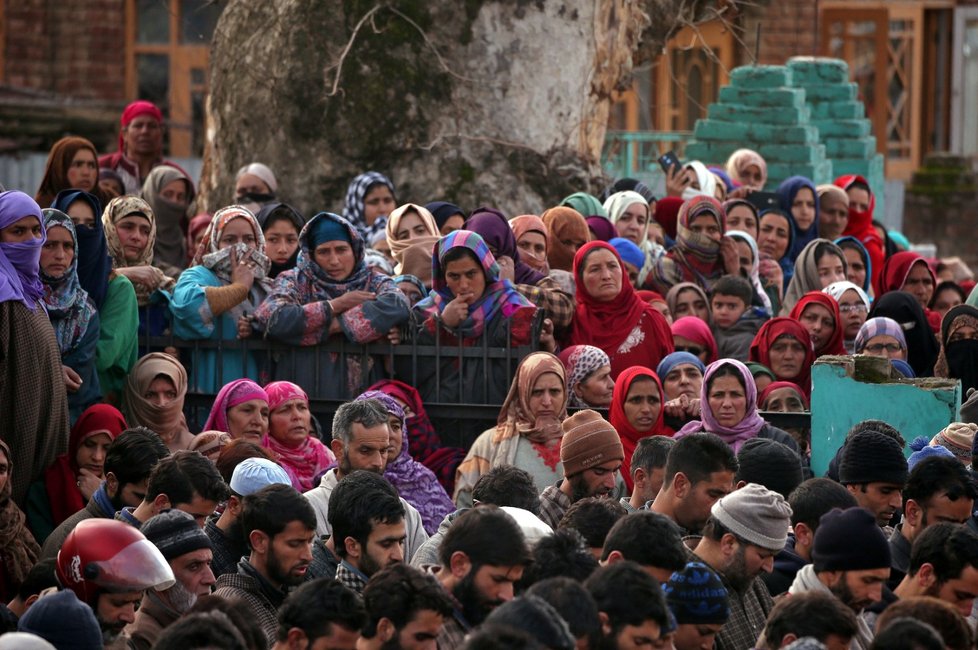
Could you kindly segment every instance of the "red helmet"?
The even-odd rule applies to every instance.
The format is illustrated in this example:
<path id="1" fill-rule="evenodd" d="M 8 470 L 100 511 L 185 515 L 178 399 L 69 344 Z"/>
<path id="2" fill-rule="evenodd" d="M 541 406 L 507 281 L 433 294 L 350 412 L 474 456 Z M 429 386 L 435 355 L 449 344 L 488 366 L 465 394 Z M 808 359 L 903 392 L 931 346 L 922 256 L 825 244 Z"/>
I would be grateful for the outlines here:
<path id="1" fill-rule="evenodd" d="M 170 588 L 176 581 L 169 565 L 159 550 L 135 528 L 123 522 L 111 519 L 94 518 L 81 521 L 67 537 L 58 553 L 56 565 L 56 574 L 63 587 L 73 590 L 79 599 L 94 607 L 101 591 L 121 592 L 145 590 L 151 588 L 162 590 Z"/>

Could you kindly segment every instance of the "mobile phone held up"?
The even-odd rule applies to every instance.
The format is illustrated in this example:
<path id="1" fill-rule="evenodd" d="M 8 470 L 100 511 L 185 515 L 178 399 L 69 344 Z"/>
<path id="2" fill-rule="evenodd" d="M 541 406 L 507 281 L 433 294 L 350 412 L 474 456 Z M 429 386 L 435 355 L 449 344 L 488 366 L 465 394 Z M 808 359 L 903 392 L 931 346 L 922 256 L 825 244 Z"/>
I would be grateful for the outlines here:
<path id="1" fill-rule="evenodd" d="M 772 209 L 780 209 L 780 200 L 778 194 L 774 192 L 754 191 L 747 195 L 747 200 L 756 207 L 759 213 Z"/>
<path id="2" fill-rule="evenodd" d="M 669 151 L 658 159 L 660 165 L 667 176 L 667 177 L 676 173 L 682 168 L 682 165 L 674 151 Z"/>

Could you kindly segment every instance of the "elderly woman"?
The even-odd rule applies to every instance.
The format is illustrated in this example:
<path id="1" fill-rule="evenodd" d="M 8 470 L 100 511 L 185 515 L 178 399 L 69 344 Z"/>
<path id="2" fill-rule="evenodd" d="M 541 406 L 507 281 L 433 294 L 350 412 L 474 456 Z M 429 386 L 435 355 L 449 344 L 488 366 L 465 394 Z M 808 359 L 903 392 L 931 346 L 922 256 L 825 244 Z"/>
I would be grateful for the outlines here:
<path id="1" fill-rule="evenodd" d="M 843 334 L 843 342 L 847 353 L 852 354 L 855 348 L 855 339 L 862 325 L 866 322 L 871 305 L 870 300 L 862 288 L 849 281 L 835 282 L 824 288 L 823 292 L 833 297 L 837 302 L 842 320 Z"/>
<path id="2" fill-rule="evenodd" d="M 750 361 L 759 363 L 771 370 L 777 380 L 793 382 L 802 388 L 807 396 L 811 390 L 810 374 L 815 358 L 811 337 L 807 329 L 795 319 L 786 317 L 777 317 L 768 321 L 760 328 L 751 345 L 750 352 Z"/>
<path id="3" fill-rule="evenodd" d="M 545 352 L 536 352 L 528 356 L 520 363 L 499 416 L 497 426 L 482 433 L 474 443 L 457 471 L 454 500 L 461 507 L 472 507 L 471 492 L 480 477 L 494 467 L 501 465 L 513 465 L 530 473 L 539 492 L 563 478 L 563 469 L 560 461 L 561 423 L 567 416 L 566 380 L 564 366 L 556 356 Z"/>
<path id="4" fill-rule="evenodd" d="M 664 395 L 661 383 L 655 372 L 648 368 L 640 366 L 633 366 L 622 372 L 616 380 L 609 419 L 620 436 L 624 452 L 621 473 L 630 492 L 633 488 L 630 467 L 631 458 L 640 439 L 656 435 L 672 436 L 673 431 L 664 424 Z"/>
<path id="5" fill-rule="evenodd" d="M 266 385 L 264 389 L 268 397 L 269 421 L 268 432 L 262 439 L 262 446 L 270 450 L 288 474 L 294 488 L 300 492 L 305 492 L 316 486 L 315 479 L 335 462 L 336 458 L 330 448 L 312 435 L 312 419 L 308 396 L 302 388 L 288 381 L 277 381 Z"/>
<path id="6" fill-rule="evenodd" d="M 906 361 L 909 363 L 917 377 L 933 376 L 935 364 L 939 355 L 940 345 L 929 325 L 928 320 L 916 297 L 904 291 L 891 291 L 875 300 L 870 315 L 871 319 L 878 317 L 888 317 L 897 323 L 905 338 Z"/>
<path id="7" fill-rule="evenodd" d="M 188 387 L 187 372 L 177 359 L 166 353 L 154 352 L 142 357 L 133 368 L 128 377 L 122 398 L 122 407 L 131 426 L 144 426 L 155 432 L 171 452 L 189 448 L 194 439 L 189 430 L 183 411 L 184 402 Z"/>
<path id="8" fill-rule="evenodd" d="M 255 162 L 240 168 L 236 174 L 235 193 L 234 203 L 246 206 L 251 211 L 258 212 L 266 205 L 274 201 L 278 187 L 276 178 L 271 169 L 262 163 Z"/>
<path id="9" fill-rule="evenodd" d="M 615 383 L 611 376 L 610 360 L 605 352 L 591 345 L 575 345 L 564 349 L 559 355 L 567 374 L 567 383 L 568 403 L 571 408 L 607 408 L 611 403 Z"/>
<path id="10" fill-rule="evenodd" d="M 222 387 L 216 398 L 203 429 L 224 432 L 230 435 L 233 440 L 244 439 L 259 444 L 269 431 L 269 397 L 263 388 L 249 379 L 238 379 Z"/>

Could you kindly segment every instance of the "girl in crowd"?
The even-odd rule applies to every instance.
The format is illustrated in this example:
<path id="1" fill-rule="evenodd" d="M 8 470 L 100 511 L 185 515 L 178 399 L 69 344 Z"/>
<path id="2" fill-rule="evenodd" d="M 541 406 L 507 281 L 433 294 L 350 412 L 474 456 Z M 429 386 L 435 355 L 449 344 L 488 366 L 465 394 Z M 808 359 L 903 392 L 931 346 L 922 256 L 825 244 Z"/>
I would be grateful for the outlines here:
<path id="1" fill-rule="evenodd" d="M 789 283 L 795 272 L 795 264 L 788 254 L 792 247 L 794 235 L 790 218 L 779 209 L 772 208 L 759 213 L 759 232 L 757 242 L 762 258 L 762 262 L 775 261 L 780 269 L 780 273 L 769 264 L 765 264 L 764 272 L 762 276 L 767 292 L 776 291 L 779 297 L 783 295 L 785 284 Z"/>
<path id="2" fill-rule="evenodd" d="M 256 219 L 260 225 L 265 238 L 266 246 L 266 253 L 271 263 L 268 278 L 275 279 L 284 271 L 291 270 L 296 267 L 299 249 L 299 235 L 305 223 L 303 216 L 294 208 L 286 204 L 273 201 L 264 204 L 256 215 Z"/>
<path id="3" fill-rule="evenodd" d="M 834 184 L 846 191 L 849 201 L 849 218 L 843 236 L 853 236 L 867 251 L 870 261 L 869 268 L 871 285 L 875 286 L 882 268 L 885 255 L 884 240 L 874 227 L 873 220 L 873 214 L 875 207 L 875 199 L 865 178 L 857 175 L 844 175 L 835 179 Z"/>
<path id="4" fill-rule="evenodd" d="M 863 289 L 867 296 L 872 296 L 871 276 L 872 272 L 870 258 L 866 248 L 856 238 L 849 236 L 843 236 L 834 242 L 842 250 L 846 260 L 847 272 L 847 279 Z"/>
<path id="5" fill-rule="evenodd" d="M 69 415 L 73 423 L 86 408 L 100 400 L 101 392 L 96 369 L 96 352 L 100 329 L 99 314 L 87 293 L 80 285 L 77 274 L 77 240 L 73 223 L 69 217 L 58 210 L 48 209 L 43 211 L 46 239 L 42 247 L 39 264 L 41 280 L 44 284 L 44 303 L 58 342 L 68 395 Z"/>
<path id="6" fill-rule="evenodd" d="M 913 295 L 924 312 L 930 327 L 937 334 L 940 330 L 940 316 L 935 312 L 930 311 L 929 307 L 937 282 L 935 274 L 927 262 L 919 253 L 904 251 L 895 254 L 885 260 L 878 282 L 875 286 L 877 296 L 881 296 L 891 291 L 903 291 Z"/>
<path id="7" fill-rule="evenodd" d="M 664 394 L 659 377 L 649 368 L 641 366 L 632 366 L 623 371 L 616 380 L 609 417 L 610 422 L 620 436 L 624 452 L 624 457 L 620 471 L 629 492 L 633 489 L 630 468 L 630 460 L 640 439 L 648 436 L 659 435 L 671 436 L 674 432 L 664 425 Z"/>
<path id="8" fill-rule="evenodd" d="M 543 274 L 549 274 L 548 254 L 550 234 L 542 220 L 537 215 L 520 215 L 509 221 L 509 225 L 513 231 L 520 253 L 520 257 L 527 266 Z"/>
<path id="9" fill-rule="evenodd" d="M 818 232 L 820 237 L 834 241 L 842 237 L 848 223 L 849 215 L 849 200 L 846 192 L 834 184 L 824 184 L 817 187 L 819 210 Z"/>
<path id="10" fill-rule="evenodd" d="M 154 352 L 143 357 L 136 363 L 128 377 L 122 398 L 122 407 L 131 426 L 144 426 L 157 433 L 171 453 L 183 449 L 188 449 L 195 438 L 190 432 L 183 412 L 183 408 L 188 387 L 187 373 L 182 364 L 175 358 L 166 353 Z"/>
<path id="11" fill-rule="evenodd" d="M 752 304 L 762 307 L 769 316 L 774 314 L 774 304 L 780 302 L 780 295 L 775 294 L 772 298 L 761 279 L 760 271 L 761 265 L 760 254 L 755 240 L 749 233 L 737 230 L 727 230 L 726 235 L 733 239 L 737 247 L 738 258 L 740 262 L 740 274 L 749 279 L 754 289 Z M 777 266 L 772 261 L 768 261 L 773 266 Z"/>
<path id="12" fill-rule="evenodd" d="M 408 303 L 391 278 L 368 269 L 365 263 L 363 239 L 351 223 L 333 213 L 316 214 L 304 227 L 299 237 L 300 249 L 296 269 L 285 272 L 278 278 L 273 291 L 255 313 L 256 327 L 273 338 L 293 345 L 310 346 L 325 342 L 335 334 L 341 334 L 354 343 L 366 343 L 380 339 L 407 320 L 409 315 Z M 335 363 L 328 354 L 320 359 L 319 377 L 315 373 L 315 364 L 305 363 L 291 371 L 293 379 L 302 386 L 313 389 L 314 395 L 351 396 L 373 369 L 361 367 L 358 359 L 348 358 L 344 363 Z"/>
<path id="13" fill-rule="evenodd" d="M 83 508 L 99 488 L 104 477 L 104 463 L 107 450 L 112 441 L 128 427 L 126 421 L 118 410 L 108 404 L 95 404 L 84 411 L 72 427 L 69 437 L 68 452 L 57 457 L 54 463 L 45 470 L 42 479 L 32 483 L 28 491 L 25 509 L 29 525 L 36 539 L 44 541 L 58 525 Z"/>
<path id="14" fill-rule="evenodd" d="M 577 251 L 589 241 L 590 233 L 583 215 L 572 208 L 560 206 L 548 209 L 540 216 L 550 234 L 550 240 L 548 250 L 548 263 L 551 270 L 572 271 Z"/>
<path id="15" fill-rule="evenodd" d="M 205 242 L 194 258 L 194 265 L 182 273 L 173 291 L 170 307 L 176 336 L 186 340 L 234 340 L 239 334 L 239 318 L 253 314 L 266 296 L 271 283 L 266 279 L 271 264 L 264 252 L 264 238 L 257 220 L 246 208 L 230 205 L 214 213 Z M 248 352 L 241 352 L 244 357 L 232 354 L 223 354 L 222 365 L 218 367 L 216 353 L 211 350 L 202 350 L 194 354 L 194 389 L 212 393 L 229 378 L 242 376 L 258 377 L 257 360 Z"/>
<path id="16" fill-rule="evenodd" d="M 666 356 L 656 369 L 657 376 L 661 378 L 664 396 L 665 424 L 676 431 L 692 419 L 699 417 L 700 413 L 699 399 L 705 366 L 699 358 L 688 352 L 678 351 Z"/>
<path id="17" fill-rule="evenodd" d="M 181 169 L 167 165 L 158 165 L 147 175 L 139 196 L 152 208 L 156 223 L 156 238 L 153 248 L 153 262 L 168 276 L 175 278 L 179 276 L 184 267 L 186 256 L 184 230 L 187 224 L 187 210 L 192 203 L 195 195 L 193 182 Z"/>
<path id="18" fill-rule="evenodd" d="M 671 326 L 672 337 L 675 351 L 689 352 L 698 358 L 705 364 L 713 362 L 718 357 L 718 348 L 714 337 L 709 325 L 700 318 L 689 316 L 685 316 L 674 321 Z"/>
<path id="19" fill-rule="evenodd" d="M 745 199 L 732 199 L 723 203 L 723 208 L 726 214 L 726 232 L 735 231 L 739 231 L 746 232 L 756 241 L 759 235 L 759 227 L 758 208 Z"/>
<path id="20" fill-rule="evenodd" d="M 750 360 L 758 363 L 771 370 L 777 380 L 793 382 L 803 389 L 806 395 L 810 394 L 811 388 L 810 377 L 811 367 L 815 360 L 814 350 L 809 332 L 795 319 L 784 317 L 776 317 L 766 322 L 757 333 L 750 347 Z"/>
<path id="21" fill-rule="evenodd" d="M 854 354 L 855 339 L 862 325 L 866 322 L 871 305 L 870 299 L 860 286 L 848 281 L 841 281 L 830 284 L 822 291 L 833 297 L 837 302 L 842 320 L 843 334 L 843 344 L 848 354 Z"/>
<path id="22" fill-rule="evenodd" d="M 43 208 L 51 205 L 57 194 L 66 189 L 76 189 L 95 194 L 101 202 L 106 198 L 99 185 L 98 155 L 94 145 L 87 139 L 75 136 L 67 136 L 57 141 L 52 147 L 47 160 L 44 176 L 35 196 L 35 201 Z"/>
<path id="23" fill-rule="evenodd" d="M 739 149 L 730 156 L 725 165 L 727 173 L 733 181 L 756 191 L 763 190 L 767 180 L 767 166 L 763 157 L 755 151 L 748 149 Z"/>
<path id="24" fill-rule="evenodd" d="M 781 315 L 789 314 L 804 294 L 815 291 L 820 291 L 834 282 L 847 280 L 847 271 L 845 255 L 840 248 L 830 241 L 818 238 L 809 242 L 799 254 L 795 263 L 795 272 L 789 284 L 782 303 Z"/>
<path id="25" fill-rule="evenodd" d="M 462 228 L 466 217 L 465 213 L 458 205 L 443 201 L 428 203 L 425 207 L 434 217 L 438 227 L 439 235 L 443 236 Z"/>
<path id="26" fill-rule="evenodd" d="M 219 431 L 229 434 L 232 440 L 244 439 L 259 444 L 269 431 L 269 397 L 263 388 L 249 379 L 237 379 L 223 386 L 217 395 L 203 430 L 208 431 Z"/>
<path id="27" fill-rule="evenodd" d="M 964 290 L 957 282 L 947 280 L 939 283 L 935 289 L 928 307 L 939 315 L 942 319 L 949 310 L 955 306 L 965 303 L 967 297 Z"/>
<path id="28" fill-rule="evenodd" d="M 845 355 L 846 351 L 843 343 L 844 329 L 838 304 L 832 296 L 820 291 L 813 291 L 804 295 L 796 304 L 789 316 L 801 323 L 810 334 L 815 356 L 817 358 L 823 355 Z"/>
<path id="29" fill-rule="evenodd" d="M 816 188 L 810 180 L 801 176 L 791 176 L 780 184 L 777 191 L 782 212 L 790 216 L 794 235 L 791 249 L 788 254 L 789 259 L 796 260 L 800 253 L 810 242 L 818 237 L 819 207 Z"/>
<path id="30" fill-rule="evenodd" d="M 409 246 L 420 243 L 426 243 L 433 248 L 434 244 L 440 237 L 438 226 L 432 214 L 425 208 L 408 202 L 392 211 L 388 219 L 386 227 L 386 240 L 390 247 L 393 260 L 397 263 L 399 269 L 403 263 L 402 253 Z"/>
<path id="31" fill-rule="evenodd" d="M 288 381 L 277 381 L 264 386 L 268 399 L 269 419 L 268 432 L 262 439 L 262 446 L 270 450 L 288 474 L 294 488 L 300 492 L 305 492 L 316 486 L 315 479 L 335 462 L 335 456 L 328 446 L 312 435 L 312 419 L 308 396 L 302 388 Z"/>
<path id="32" fill-rule="evenodd" d="M 917 377 L 933 376 L 934 366 L 940 350 L 940 346 L 917 299 L 910 294 L 902 291 L 892 291 L 875 299 L 870 316 L 874 318 L 879 317 L 887 317 L 898 323 L 905 336 L 907 355 L 906 359 L 912 368 Z"/>
<path id="33" fill-rule="evenodd" d="M 948 311 L 943 320 L 941 330 L 941 349 L 934 370 L 935 376 L 952 378 L 961 380 L 962 395 L 966 397 L 970 388 L 978 388 L 978 308 L 966 304 L 956 306 Z"/>
<path id="34" fill-rule="evenodd" d="M 651 287 L 661 293 L 666 292 L 673 286 L 681 282 L 693 282 L 708 292 L 717 278 L 728 272 L 736 272 L 739 266 L 733 240 L 723 238 L 725 227 L 725 217 L 722 206 L 717 200 L 709 196 L 698 196 L 686 201 L 680 209 L 677 231 L 676 245 L 659 259 L 650 279 Z"/>
<path id="35" fill-rule="evenodd" d="M 393 211 L 396 205 L 395 188 L 390 179 L 382 174 L 374 171 L 369 171 L 357 176 L 348 186 L 342 217 L 358 230 L 360 236 L 363 241 L 371 241 L 374 235 L 385 231 L 388 215 Z"/>
<path id="36" fill-rule="evenodd" d="M 574 345 L 564 349 L 559 356 L 566 370 L 567 382 L 568 403 L 571 408 L 607 408 L 611 403 L 615 383 L 611 378 L 611 369 L 610 360 L 605 352 L 591 345 Z"/>
<path id="37" fill-rule="evenodd" d="M 798 453 L 798 445 L 788 433 L 769 424 L 759 415 L 757 407 L 757 392 L 753 377 L 747 367 L 738 361 L 730 359 L 720 359 L 707 367 L 700 396 L 701 420 L 690 422 L 675 434 L 677 438 L 705 431 L 719 435 L 736 453 L 746 441 L 756 438 L 765 438 L 780 442 Z"/>
<path id="38" fill-rule="evenodd" d="M 867 320 L 861 327 L 857 335 L 854 346 L 856 354 L 862 354 L 892 359 L 906 360 L 908 355 L 907 343 L 902 329 L 899 323 L 888 317 L 875 317 Z"/>
<path id="39" fill-rule="evenodd" d="M 654 367 L 665 356 L 673 351 L 672 339 L 668 324 L 658 311 L 639 297 L 627 279 L 622 261 L 612 246 L 604 242 L 590 242 L 578 251 L 574 261 L 574 273 L 577 290 L 575 297 L 577 305 L 567 345 L 592 345 L 604 351 L 610 359 L 613 379 L 626 368 L 635 365 Z"/>
<path id="40" fill-rule="evenodd" d="M 0 437 L 11 446 L 4 450 L 7 464 L 17 467 L 19 471 L 11 477 L 0 475 L 6 483 L 0 492 L 3 501 L 23 502 L 30 481 L 41 474 L 65 448 L 65 438 L 69 428 L 68 406 L 59 345 L 43 304 L 44 286 L 39 276 L 39 261 L 45 236 L 42 212 L 35 201 L 21 191 L 0 192 L 0 324 L 0 430 Z"/>
<path id="41" fill-rule="evenodd" d="M 620 237 L 629 240 L 642 251 L 643 261 L 639 266 L 636 286 L 644 286 L 659 259 L 665 252 L 664 248 L 649 238 L 649 228 L 652 221 L 651 209 L 647 200 L 639 193 L 632 191 L 623 191 L 610 196 L 604 206 Z"/>
<path id="42" fill-rule="evenodd" d="M 563 469 L 560 462 L 561 424 L 567 415 L 567 392 L 564 366 L 556 356 L 545 352 L 536 352 L 527 356 L 518 367 L 498 418 L 497 426 L 484 432 L 477 438 L 457 471 L 454 500 L 459 507 L 472 507 L 471 491 L 481 476 L 498 465 L 512 465 L 530 472 L 538 493 L 563 478 Z"/>
<path id="43" fill-rule="evenodd" d="M 673 322 L 683 317 L 692 316 L 699 318 L 709 325 L 713 319 L 710 310 L 710 302 L 704 290 L 694 283 L 684 282 L 673 286 L 666 294 L 666 300 Z"/>
<path id="44" fill-rule="evenodd" d="M 34 537 L 25 525 L 26 520 L 24 512 L 18 507 L 13 497 L 13 480 L 16 475 L 14 461 L 15 457 L 7 443 L 0 439 L 0 463 L 5 469 L 0 475 L 0 598 L 7 603 L 18 595 L 18 590 L 39 558 L 40 548 Z"/>

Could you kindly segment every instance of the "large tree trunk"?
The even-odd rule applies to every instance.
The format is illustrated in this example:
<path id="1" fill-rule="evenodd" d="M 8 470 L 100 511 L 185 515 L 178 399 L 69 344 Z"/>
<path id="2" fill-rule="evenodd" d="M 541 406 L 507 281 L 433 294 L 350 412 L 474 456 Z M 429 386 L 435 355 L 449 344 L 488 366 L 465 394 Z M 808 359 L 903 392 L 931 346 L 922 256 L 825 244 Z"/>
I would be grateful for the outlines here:
<path id="1" fill-rule="evenodd" d="M 235 170 L 253 160 L 267 163 L 279 178 L 281 197 L 309 215 L 322 210 L 340 211 L 349 180 L 370 168 L 388 174 L 398 187 L 398 201 L 454 200 L 467 209 L 490 203 L 511 214 L 539 211 L 575 190 L 600 191 L 605 183 L 599 163 L 613 91 L 628 85 L 633 61 L 659 50 L 681 19 L 693 19 L 717 0 L 468 0 L 461 2 L 330 0 L 231 0 L 222 15 L 213 42 L 207 142 L 201 188 L 203 205 L 212 211 L 232 200 Z"/>

